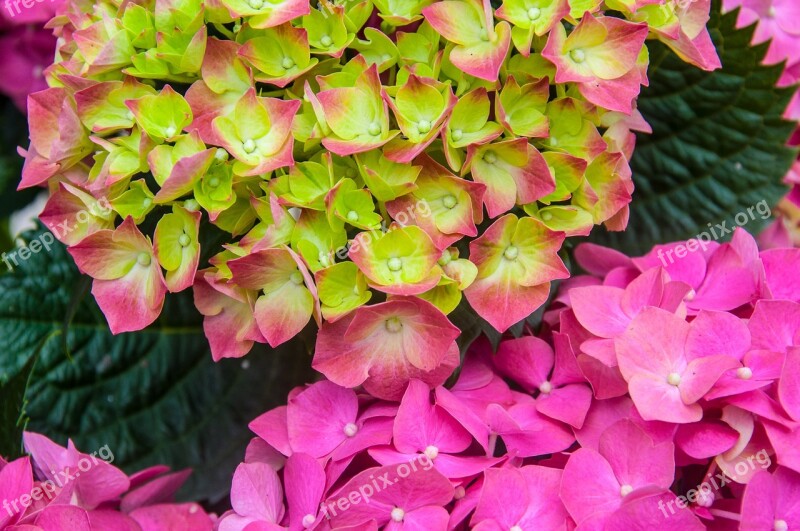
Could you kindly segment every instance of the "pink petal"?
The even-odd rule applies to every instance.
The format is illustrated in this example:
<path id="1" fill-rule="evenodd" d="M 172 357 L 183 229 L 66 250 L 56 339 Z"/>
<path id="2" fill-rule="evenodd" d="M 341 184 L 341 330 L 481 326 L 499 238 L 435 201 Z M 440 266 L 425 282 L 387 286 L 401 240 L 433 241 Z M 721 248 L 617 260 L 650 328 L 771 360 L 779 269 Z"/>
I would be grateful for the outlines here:
<path id="1" fill-rule="evenodd" d="M 322 381 L 314 384 L 294 397 L 289 401 L 287 410 L 288 436 L 292 449 L 296 452 L 302 452 L 317 458 L 327 455 L 347 438 L 346 432 L 347 426 L 355 423 L 358 411 L 358 401 L 354 392 L 328 381 Z"/>
<path id="2" fill-rule="evenodd" d="M 283 499 L 283 491 L 280 480 L 275 472 L 268 464 L 257 463 L 243 463 L 238 466 L 234 474 L 231 492 L 231 504 L 235 512 L 242 516 L 255 518 L 269 522 L 276 523 L 282 519 L 284 514 Z"/>

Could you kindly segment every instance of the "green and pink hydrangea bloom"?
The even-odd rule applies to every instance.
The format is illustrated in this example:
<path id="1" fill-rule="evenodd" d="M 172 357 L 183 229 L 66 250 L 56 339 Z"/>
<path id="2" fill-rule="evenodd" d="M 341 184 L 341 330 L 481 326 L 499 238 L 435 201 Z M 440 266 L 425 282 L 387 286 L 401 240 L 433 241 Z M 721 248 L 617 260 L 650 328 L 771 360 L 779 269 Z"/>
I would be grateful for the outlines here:
<path id="1" fill-rule="evenodd" d="M 450 315 L 459 308 L 472 311 L 503 333 L 545 304 L 554 282 L 569 276 L 559 254 L 566 237 L 588 235 L 596 224 L 624 231 L 633 190 L 629 164 L 635 132 L 649 129 L 634 105 L 641 86 L 647 83 L 648 33 L 685 52 L 687 60 L 712 69 L 715 60 L 703 46 L 707 6 L 680 8 L 664 2 L 567 2 L 563 0 L 508 0 L 495 9 L 488 0 L 417 0 L 309 4 L 300 0 L 225 0 L 205 4 L 196 0 L 160 0 L 153 6 L 123 4 L 115 15 L 72 1 L 51 25 L 61 37 L 56 63 L 45 73 L 51 88 L 29 96 L 31 137 L 20 187 L 47 186 L 52 195 L 41 218 L 52 228 L 66 222 L 75 229 L 61 235 L 82 270 L 94 278 L 94 291 L 115 333 L 143 328 L 157 319 L 166 294 L 192 288 L 215 359 L 244 356 L 255 343 L 283 344 L 308 327 L 319 327 L 316 368 L 346 386 L 364 385 L 396 397 L 414 377 L 434 386 L 444 381 L 458 364 Z M 404 343 L 418 344 L 440 335 L 428 358 L 408 357 Z M 532 419 L 496 416 L 508 430 Z M 347 371 L 335 366 L 348 359 Z"/>

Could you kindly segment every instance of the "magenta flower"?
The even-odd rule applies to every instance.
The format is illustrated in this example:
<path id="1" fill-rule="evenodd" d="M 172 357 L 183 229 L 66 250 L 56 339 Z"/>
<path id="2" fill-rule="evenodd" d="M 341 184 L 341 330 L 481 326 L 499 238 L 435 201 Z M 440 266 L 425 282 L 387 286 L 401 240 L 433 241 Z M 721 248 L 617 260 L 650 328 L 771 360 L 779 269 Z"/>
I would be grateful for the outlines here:
<path id="1" fill-rule="evenodd" d="M 746 488 L 742 499 L 741 518 L 741 529 L 746 531 L 762 529 L 787 530 L 800 526 L 800 476 L 797 472 L 784 467 L 779 467 L 771 474 L 766 471 L 759 472 L 751 479 Z"/>
<path id="2" fill-rule="evenodd" d="M 478 530 L 503 529 L 564 529 L 567 524 L 568 514 L 558 494 L 562 479 L 562 470 L 540 466 L 531 465 L 518 468 L 495 468 L 487 470 L 475 512 L 470 523 Z"/>
<path id="3" fill-rule="evenodd" d="M 679 423 L 694 422 L 702 418 L 702 408 L 697 402 L 709 391 L 724 372 L 739 365 L 737 359 L 710 346 L 700 334 L 693 334 L 693 326 L 671 313 L 657 308 L 646 308 L 632 322 L 626 332 L 615 340 L 615 344 L 620 371 L 628 383 L 630 395 L 644 419 Z"/>
<path id="4" fill-rule="evenodd" d="M 609 427 L 600 438 L 598 451 L 584 447 L 571 454 L 564 470 L 560 493 L 566 507 L 573 519 L 580 525 L 591 522 L 593 526 L 600 526 L 625 504 L 627 499 L 636 499 L 645 492 L 649 495 L 669 489 L 674 477 L 674 446 L 670 441 L 657 444 L 631 421 L 623 420 Z"/>

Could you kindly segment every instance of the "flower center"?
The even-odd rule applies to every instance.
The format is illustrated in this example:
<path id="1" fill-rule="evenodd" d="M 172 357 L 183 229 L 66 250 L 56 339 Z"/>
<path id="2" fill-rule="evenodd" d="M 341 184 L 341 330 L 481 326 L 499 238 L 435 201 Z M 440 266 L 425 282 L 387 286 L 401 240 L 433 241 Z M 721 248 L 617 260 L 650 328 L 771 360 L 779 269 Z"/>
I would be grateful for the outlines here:
<path id="1" fill-rule="evenodd" d="M 187 210 L 191 212 L 196 212 L 199 208 L 199 203 L 194 199 L 187 199 L 184 203 L 184 208 Z"/>
<path id="2" fill-rule="evenodd" d="M 358 221 L 359 217 L 358 213 L 353 210 L 349 210 L 346 216 L 348 221 L 353 222 L 354 222 Z"/>
<path id="3" fill-rule="evenodd" d="M 541 15 L 541 10 L 536 7 L 532 7 L 528 9 L 527 14 L 530 20 L 534 21 L 538 19 Z"/>
<path id="4" fill-rule="evenodd" d="M 303 283 L 303 277 L 300 271 L 295 271 L 290 275 L 290 279 L 295 285 L 299 285 Z"/>
<path id="5" fill-rule="evenodd" d="M 522 527 L 518 525 L 515 525 L 510 528 L 510 531 L 523 531 Z"/>
<path id="6" fill-rule="evenodd" d="M 256 147 L 255 142 L 251 139 L 247 139 L 243 142 L 242 147 L 243 145 L 243 150 L 248 154 L 254 152 Z"/>
<path id="7" fill-rule="evenodd" d="M 709 490 L 705 489 L 699 489 L 696 500 L 697 505 L 703 507 L 711 507 L 715 501 L 715 497 L 714 493 Z"/>
<path id="8" fill-rule="evenodd" d="M 774 526 L 773 526 L 775 531 L 787 531 L 788 529 L 788 525 L 786 521 L 781 519 L 774 521 Z"/>
<path id="9" fill-rule="evenodd" d="M 355 436 L 358 431 L 358 427 L 353 423 L 349 423 L 344 426 L 343 431 L 346 436 L 350 438 L 354 436 Z"/>
<path id="10" fill-rule="evenodd" d="M 191 242 L 191 241 L 190 237 L 186 234 L 184 233 L 179 236 L 178 240 L 179 244 L 183 247 L 187 247 Z"/>
<path id="11" fill-rule="evenodd" d="M 750 379 L 752 376 L 752 370 L 748 367 L 741 367 L 736 370 L 736 374 L 739 379 L 746 380 Z"/>
<path id="12" fill-rule="evenodd" d="M 586 58 L 585 52 L 583 50 L 579 49 L 575 49 L 570 51 L 570 56 L 572 60 L 576 63 L 582 63 Z"/>
<path id="13" fill-rule="evenodd" d="M 397 333 L 401 331 L 403 326 L 400 320 L 396 317 L 392 317 L 385 321 L 385 327 L 388 332 L 393 333 Z"/>
<path id="14" fill-rule="evenodd" d="M 446 208 L 451 209 L 455 207 L 457 203 L 457 198 L 453 195 L 447 195 L 442 198 L 443 204 Z"/>
<path id="15" fill-rule="evenodd" d="M 322 266 L 323 267 L 327 267 L 330 265 L 330 261 L 327 254 L 320 252 L 318 255 L 318 260 Z"/>
<path id="16" fill-rule="evenodd" d="M 396 272 L 401 270 L 403 266 L 401 259 L 397 257 L 393 257 L 387 260 L 387 266 L 390 271 Z"/>
<path id="17" fill-rule="evenodd" d="M 494 164 L 497 160 L 497 156 L 496 155 L 493 151 L 490 150 L 485 152 L 483 159 L 486 163 L 490 164 Z"/>
<path id="18" fill-rule="evenodd" d="M 139 264 L 146 267 L 150 265 L 151 263 L 151 255 L 148 253 L 143 252 L 138 254 L 137 259 L 138 264 Z"/>
<path id="19" fill-rule="evenodd" d="M 368 133 L 373 136 L 377 136 L 381 133 L 381 129 L 380 125 L 376 122 L 372 122 L 369 126 L 368 129 Z"/>
<path id="20" fill-rule="evenodd" d="M 220 183 L 219 178 L 215 177 L 209 178 L 208 185 L 210 188 L 214 188 L 218 187 Z"/>
<path id="21" fill-rule="evenodd" d="M 489 40 L 488 33 L 486 29 L 482 29 L 481 31 L 480 38 L 483 41 L 487 41 Z"/>
<path id="22" fill-rule="evenodd" d="M 168 139 L 169 138 L 173 137 L 176 133 L 177 132 L 175 126 L 170 125 L 172 126 L 168 126 L 165 130 L 165 135 Z"/>
<path id="23" fill-rule="evenodd" d="M 288 57 L 284 57 L 282 61 L 281 66 L 286 70 L 290 69 L 295 66 L 295 62 L 290 58 Z"/>
<path id="24" fill-rule="evenodd" d="M 623 498 L 629 494 L 633 491 L 633 487 L 631 485 L 625 484 L 620 487 L 620 494 Z"/>
<path id="25" fill-rule="evenodd" d="M 303 517 L 302 524 L 304 528 L 308 528 L 312 526 L 316 519 L 315 516 L 311 514 L 308 514 Z"/>
<path id="26" fill-rule="evenodd" d="M 667 382 L 671 385 L 675 386 L 679 386 L 681 382 L 681 375 L 675 372 L 671 372 L 667 377 Z"/>
<path id="27" fill-rule="evenodd" d="M 263 0 L 249 0 L 248 3 L 251 8 L 255 10 L 261 9 L 263 5 Z"/>
<path id="28" fill-rule="evenodd" d="M 395 507 L 391 512 L 391 519 L 396 522 L 402 522 L 404 519 L 405 514 L 404 510 L 398 507 Z"/>
<path id="29" fill-rule="evenodd" d="M 775 18 L 777 14 L 777 12 L 774 6 L 770 6 L 767 12 L 768 16 L 771 18 Z"/>
<path id="30" fill-rule="evenodd" d="M 216 152 L 215 153 L 215 159 L 219 162 L 225 162 L 228 158 L 228 154 L 226 150 L 222 148 L 217 148 Z"/>
<path id="31" fill-rule="evenodd" d="M 320 39 L 320 44 L 321 42 L 322 46 L 327 47 L 331 46 L 333 42 L 331 37 L 328 35 L 323 35 Z"/>
<path id="32" fill-rule="evenodd" d="M 690 290 L 686 295 L 684 298 L 686 301 L 690 301 L 694 299 L 696 295 L 696 293 L 694 289 L 690 289 Z"/>
<path id="33" fill-rule="evenodd" d="M 454 499 L 457 500 L 462 499 L 466 494 L 465 488 L 463 486 L 459 486 L 455 488 L 454 493 Z"/>
<path id="34" fill-rule="evenodd" d="M 429 459 L 434 460 L 438 455 L 439 451 L 437 447 L 435 446 L 431 445 L 426 447 L 424 453 Z"/>
<path id="35" fill-rule="evenodd" d="M 418 122 L 417 126 L 418 132 L 423 134 L 429 132 L 431 128 L 431 123 L 427 120 L 422 119 Z"/>
<path id="36" fill-rule="evenodd" d="M 519 252 L 517 248 L 513 245 L 509 245 L 505 250 L 503 254 L 506 259 L 509 260 L 515 260 L 518 256 Z"/>
<path id="37" fill-rule="evenodd" d="M 152 204 L 152 199 L 148 197 L 146 197 L 142 202 L 143 207 L 145 208 L 149 208 Z"/>
<path id="38" fill-rule="evenodd" d="M 544 381 L 539 387 L 540 392 L 545 394 L 549 394 L 552 390 L 552 384 L 548 381 Z"/>
<path id="39" fill-rule="evenodd" d="M 542 212 L 541 215 L 541 219 L 545 221 L 549 221 L 552 220 L 553 216 L 552 213 L 548 212 Z"/>
<path id="40" fill-rule="evenodd" d="M 460 129 L 456 129 L 451 131 L 451 137 L 454 141 L 458 141 L 462 139 L 463 137 L 463 131 Z"/>

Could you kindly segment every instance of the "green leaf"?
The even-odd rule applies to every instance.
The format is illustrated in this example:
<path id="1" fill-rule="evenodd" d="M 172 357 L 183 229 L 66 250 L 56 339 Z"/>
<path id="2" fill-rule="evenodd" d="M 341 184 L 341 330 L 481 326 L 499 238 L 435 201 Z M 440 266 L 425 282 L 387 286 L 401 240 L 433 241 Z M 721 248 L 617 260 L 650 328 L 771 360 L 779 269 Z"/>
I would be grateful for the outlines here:
<path id="1" fill-rule="evenodd" d="M 764 201 L 771 207 L 788 191 L 781 182 L 797 153 L 784 146 L 795 125 L 781 118 L 792 94 L 793 88 L 774 88 L 783 67 L 760 65 L 769 43 L 750 47 L 754 27 L 737 30 L 734 25 L 739 11 L 720 15 L 717 1 L 713 7 L 709 29 L 722 61 L 723 69 L 709 73 L 684 63 L 664 46 L 657 43 L 651 45 L 650 88 L 644 88 L 639 101 L 639 109 L 653 128 L 653 135 L 640 135 L 631 164 L 635 186 L 628 230 L 620 233 L 593 233 L 593 240 L 632 253 L 645 253 L 656 243 L 690 238 L 708 229 L 708 224 L 727 223 L 727 227 L 736 227 L 735 216 Z M 744 227 L 755 234 L 771 221 L 754 212 Z"/>
<path id="2" fill-rule="evenodd" d="M 252 435 L 246 424 L 266 409 L 283 403 L 290 388 L 311 379 L 308 349 L 298 352 L 297 343 L 272 351 L 255 349 L 246 359 L 213 362 L 203 332 L 201 318 L 194 308 L 190 291 L 168 297 L 161 319 L 144 331 L 111 336 L 104 318 L 91 296 L 82 297 L 69 320 L 71 300 L 82 278 L 62 245 L 56 244 L 49 253 L 42 250 L 10 272 L 0 274 L 0 381 L 20 382 L 31 360 L 37 359 L 25 397 L 28 429 L 43 433 L 64 444 L 69 436 L 86 451 L 108 444 L 115 454 L 115 464 L 130 472 L 161 462 L 176 468 L 191 467 L 195 470 L 180 497 L 216 501 L 227 494 L 231 475 Z M 2 434 L 14 428 L 3 409 Z M 38 233 L 25 233 L 26 241 L 38 237 Z M 0 390 L 2 405 L 6 405 L 4 385 Z"/>
<path id="3" fill-rule="evenodd" d="M 25 416 L 25 396 L 30 381 L 30 377 L 33 370 L 38 356 L 33 354 L 22 370 L 6 381 L 0 380 L 0 424 L 3 428 L 0 432 L 0 455 L 12 460 L 23 455 L 22 436 L 27 420 Z"/>

